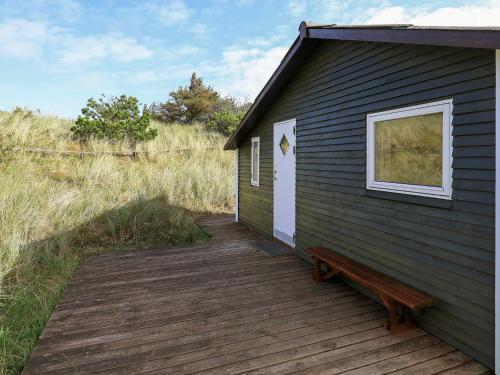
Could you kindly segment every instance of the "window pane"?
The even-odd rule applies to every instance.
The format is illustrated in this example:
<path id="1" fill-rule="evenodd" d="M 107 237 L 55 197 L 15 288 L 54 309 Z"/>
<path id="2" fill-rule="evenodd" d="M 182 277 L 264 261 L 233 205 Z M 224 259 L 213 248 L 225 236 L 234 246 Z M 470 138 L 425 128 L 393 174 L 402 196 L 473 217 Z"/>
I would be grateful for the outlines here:
<path id="1" fill-rule="evenodd" d="M 431 186 L 442 186 L 442 167 L 443 113 L 436 113 L 398 119 L 375 122 L 375 181 Z"/>
<path id="2" fill-rule="evenodd" d="M 256 142 L 252 142 L 252 151 L 253 163 L 252 178 L 255 182 L 257 180 L 258 176 L 257 177 L 258 172 L 259 154 L 259 143 L 255 141 Z"/>
<path id="3" fill-rule="evenodd" d="M 282 152 L 284 156 L 285 156 L 287 152 L 289 147 L 289 143 L 285 135 L 282 136 L 282 137 L 279 145 Z"/>

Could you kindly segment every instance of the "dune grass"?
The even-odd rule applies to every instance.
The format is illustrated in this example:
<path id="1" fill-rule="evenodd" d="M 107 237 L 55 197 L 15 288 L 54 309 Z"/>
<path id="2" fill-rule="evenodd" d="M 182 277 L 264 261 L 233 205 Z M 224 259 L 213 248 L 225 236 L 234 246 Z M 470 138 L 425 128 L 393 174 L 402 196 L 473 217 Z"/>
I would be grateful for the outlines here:
<path id="1" fill-rule="evenodd" d="M 104 155 L 87 158 L 50 156 L 5 151 L 0 153 L 0 264 L 0 375 L 17 374 L 22 368 L 66 284 L 83 255 L 126 249 L 138 249 L 192 242 L 207 237 L 194 221 L 191 213 L 224 213 L 233 210 L 233 154 L 222 151 L 224 137 L 208 132 L 198 125 L 172 125 L 154 124 L 159 130 L 159 135 L 155 140 L 139 146 L 139 150 L 148 151 L 148 156 L 131 159 Z M 81 150 L 83 146 L 73 141 L 69 129 L 71 122 L 65 119 L 39 116 L 20 111 L 14 113 L 0 112 L 0 147 L 39 147 L 63 150 Z M 130 151 L 127 143 L 111 144 L 101 141 L 93 141 L 84 148 L 91 150 Z M 161 153 L 167 149 L 190 149 L 189 153 Z"/>

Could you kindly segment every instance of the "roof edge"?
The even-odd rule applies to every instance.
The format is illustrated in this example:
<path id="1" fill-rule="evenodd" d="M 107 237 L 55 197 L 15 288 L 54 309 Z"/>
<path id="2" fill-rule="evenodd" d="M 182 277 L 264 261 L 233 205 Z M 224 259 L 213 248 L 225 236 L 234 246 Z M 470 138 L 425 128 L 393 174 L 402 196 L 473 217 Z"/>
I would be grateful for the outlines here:
<path id="1" fill-rule="evenodd" d="M 408 25 L 371 25 L 370 27 L 324 26 L 312 26 L 307 28 L 307 37 L 312 39 L 335 40 L 346 40 L 372 42 L 381 42 L 411 44 L 418 44 L 442 46 L 469 48 L 500 49 L 500 29 L 492 28 L 454 28 L 420 27 Z"/>
<path id="2" fill-rule="evenodd" d="M 270 78 L 260 92 L 240 123 L 238 127 L 229 138 L 224 146 L 224 150 L 235 150 L 238 146 L 236 140 L 242 129 L 246 126 L 247 122 L 251 121 L 255 113 L 256 109 L 260 104 L 267 93 L 274 84 L 291 59 L 293 58 L 302 45 L 304 40 L 308 39 L 300 33 L 291 46 Z"/>
<path id="3" fill-rule="evenodd" d="M 268 81 L 258 95 L 235 131 L 227 141 L 224 147 L 225 150 L 232 150 L 236 149 L 241 138 L 248 134 L 251 128 L 266 109 L 260 107 L 266 98 L 266 105 L 269 106 L 268 95 L 276 95 L 283 87 L 284 83 L 280 76 L 286 72 L 290 73 L 293 69 L 297 69 L 297 64 L 289 68 L 290 62 L 296 61 L 295 57 L 303 48 L 304 44 L 315 45 L 318 40 L 344 40 L 374 42 L 382 42 L 408 44 L 418 44 L 470 48 L 500 49 L 500 27 L 421 27 L 408 24 L 374 25 L 339 25 L 335 24 L 325 25 L 318 24 L 308 21 L 302 21 L 299 26 L 299 34 Z"/>

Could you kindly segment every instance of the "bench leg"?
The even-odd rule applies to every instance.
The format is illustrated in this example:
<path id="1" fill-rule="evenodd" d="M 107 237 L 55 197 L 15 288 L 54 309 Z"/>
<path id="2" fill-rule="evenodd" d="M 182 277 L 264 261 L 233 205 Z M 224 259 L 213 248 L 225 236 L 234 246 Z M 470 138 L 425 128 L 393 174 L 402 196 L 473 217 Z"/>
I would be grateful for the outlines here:
<path id="1" fill-rule="evenodd" d="M 333 269 L 325 273 L 322 272 L 322 262 L 319 258 L 314 258 L 315 265 L 314 269 L 313 278 L 317 283 L 322 282 L 327 280 L 339 274 L 341 273 Z"/>
<path id="2" fill-rule="evenodd" d="M 408 331 L 416 328 L 416 324 L 413 318 L 409 309 L 403 307 L 403 315 L 397 315 L 389 318 L 388 325 L 388 329 L 393 333 L 398 333 Z"/>
<path id="3" fill-rule="evenodd" d="M 397 310 L 397 306 L 394 300 L 385 298 L 384 303 L 387 307 L 389 316 L 387 321 L 385 325 L 387 329 L 394 333 L 393 330 L 397 326 L 399 322 L 399 318 Z"/>
<path id="4" fill-rule="evenodd" d="M 409 308 L 405 307 L 403 307 L 403 322 L 399 324 L 403 326 L 404 326 L 404 330 L 410 330 L 416 328 L 416 323 L 412 314 L 412 312 Z"/>
<path id="5" fill-rule="evenodd" d="M 410 330 L 416 328 L 416 324 L 413 318 L 411 310 L 407 307 L 401 306 L 402 310 L 401 315 L 398 309 L 398 304 L 393 299 L 381 296 L 382 301 L 387 308 L 388 309 L 389 317 L 385 325 L 387 329 L 391 331 L 391 333 L 398 333 Z"/>
<path id="6" fill-rule="evenodd" d="M 317 283 L 324 281 L 322 271 L 322 263 L 320 259 L 316 258 L 314 258 L 315 264 L 313 276 L 314 281 L 319 282 Z"/>

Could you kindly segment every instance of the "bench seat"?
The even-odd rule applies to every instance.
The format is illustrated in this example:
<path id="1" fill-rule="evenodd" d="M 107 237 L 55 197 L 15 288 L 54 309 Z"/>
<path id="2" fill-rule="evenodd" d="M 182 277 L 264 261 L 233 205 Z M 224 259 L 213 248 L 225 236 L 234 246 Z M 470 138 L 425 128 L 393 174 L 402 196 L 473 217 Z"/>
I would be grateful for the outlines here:
<path id="1" fill-rule="evenodd" d="M 313 277 L 315 281 L 320 282 L 324 281 L 336 275 L 341 275 L 350 279 L 371 290 L 377 295 L 388 310 L 389 316 L 386 326 L 392 333 L 396 333 L 414 328 L 416 325 L 411 312 L 432 306 L 435 302 L 433 298 L 421 292 L 398 281 L 329 249 L 322 247 L 314 247 L 306 250 L 307 253 L 311 255 L 315 262 L 315 267 Z M 329 271 L 323 272 L 323 264 L 329 268 Z"/>

